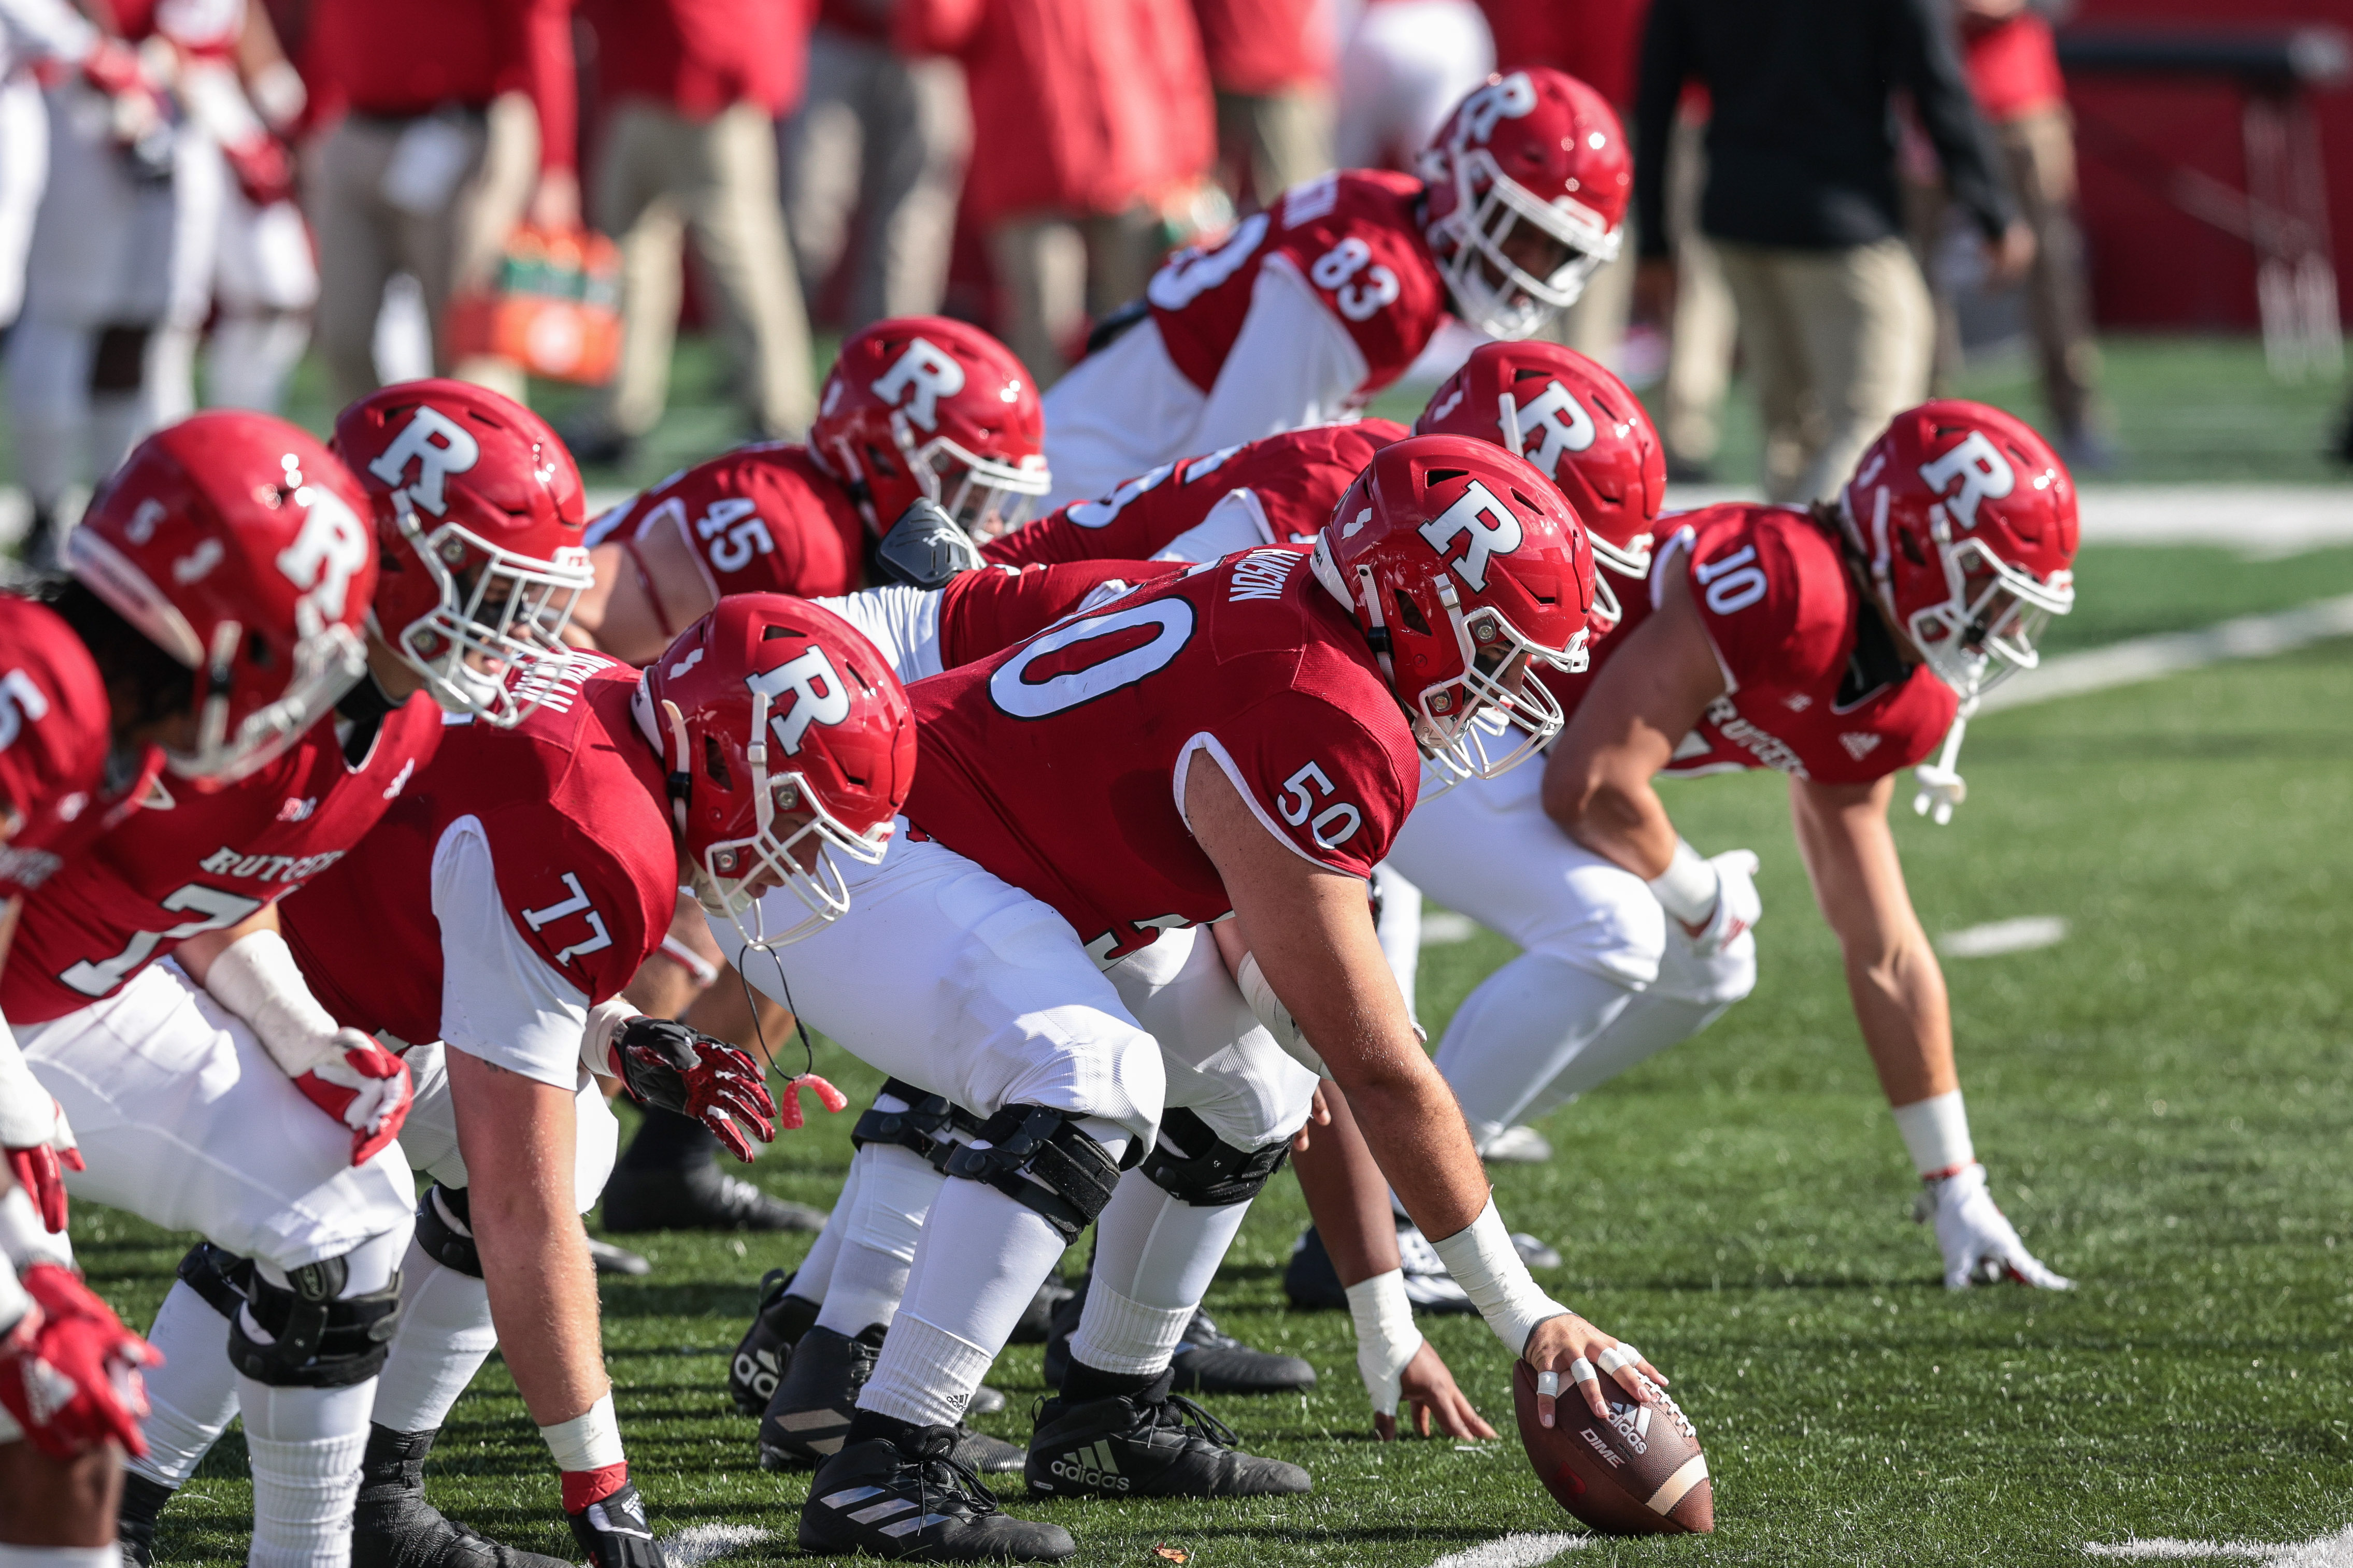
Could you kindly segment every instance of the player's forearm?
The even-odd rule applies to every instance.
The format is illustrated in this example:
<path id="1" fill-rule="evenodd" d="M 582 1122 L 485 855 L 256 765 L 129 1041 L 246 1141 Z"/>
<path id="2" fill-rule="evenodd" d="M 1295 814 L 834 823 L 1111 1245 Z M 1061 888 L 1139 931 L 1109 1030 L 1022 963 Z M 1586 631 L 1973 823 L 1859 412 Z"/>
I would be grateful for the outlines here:
<path id="1" fill-rule="evenodd" d="M 1549 774 L 1546 782 L 1546 809 L 1576 842 L 1647 880 L 1662 876 L 1672 861 L 1679 835 L 1647 775 L 1600 767 L 1563 781 L 1557 791 Z"/>
<path id="2" fill-rule="evenodd" d="M 1890 1105 L 1899 1107 L 1948 1092 L 1958 1087 L 1953 1053 L 1947 997 L 1939 967 L 1925 936 L 1915 931 L 1911 940 L 1899 942 L 1884 952 L 1859 953 L 1850 950 L 1846 963 L 1848 985 L 1864 1042 Z"/>
<path id="3" fill-rule="evenodd" d="M 1328 1083 L 1324 1089 L 1331 1122 L 1313 1130 L 1308 1149 L 1294 1153 L 1292 1162 L 1310 1211 L 1344 1288 L 1401 1267 L 1388 1198 L 1388 1187 L 1343 1093 Z"/>
<path id="4" fill-rule="evenodd" d="M 522 1191 L 488 1189 L 477 1175 L 471 1189 L 471 1216 L 501 1352 L 533 1423 L 543 1426 L 574 1419 L 586 1412 L 611 1386 L 603 1366 L 594 1275 L 584 1230 L 567 1191 L 560 1196 L 534 1186 Z"/>
<path id="5" fill-rule="evenodd" d="M 1341 1078 L 1357 1123 L 1381 1173 L 1417 1226 L 1433 1238 L 1450 1236 L 1467 1227 L 1486 1205 L 1490 1194 L 1485 1174 L 1452 1094 L 1419 1048 L 1411 1052 L 1415 1062 L 1374 1071 L 1355 1071 Z"/>

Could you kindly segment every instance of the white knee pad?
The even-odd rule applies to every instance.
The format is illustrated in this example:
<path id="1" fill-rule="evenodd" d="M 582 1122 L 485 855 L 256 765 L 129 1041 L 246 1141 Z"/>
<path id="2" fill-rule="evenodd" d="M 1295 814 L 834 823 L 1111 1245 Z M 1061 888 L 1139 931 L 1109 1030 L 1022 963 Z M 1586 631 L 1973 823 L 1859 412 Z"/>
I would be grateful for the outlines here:
<path id="1" fill-rule="evenodd" d="M 855 1206 L 843 1244 L 861 1246 L 911 1264 L 927 1214 L 945 1179 L 926 1162 L 905 1148 L 871 1143 L 858 1152 L 855 1163 L 860 1166 Z"/>
<path id="2" fill-rule="evenodd" d="M 1195 928 L 1166 932 L 1159 941 L 1107 971 L 1130 1012 L 1155 1041 L 1166 1082 L 1165 1104 L 1191 1110 L 1219 1140 L 1238 1149 L 1251 1150 L 1290 1138 L 1306 1121 L 1316 1077 L 1284 1053 L 1255 1017 L 1228 972 L 1208 931 Z"/>

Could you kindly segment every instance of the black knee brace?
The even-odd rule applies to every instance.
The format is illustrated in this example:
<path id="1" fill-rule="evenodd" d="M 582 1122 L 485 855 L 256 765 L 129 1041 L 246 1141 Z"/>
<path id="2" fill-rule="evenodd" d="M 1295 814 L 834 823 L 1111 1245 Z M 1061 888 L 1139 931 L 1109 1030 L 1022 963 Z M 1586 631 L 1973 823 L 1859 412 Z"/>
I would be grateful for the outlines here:
<path id="1" fill-rule="evenodd" d="M 258 1268 L 251 1273 L 248 1298 L 231 1320 L 229 1358 L 239 1373 L 269 1385 L 286 1387 L 343 1387 L 375 1378 L 385 1363 L 398 1307 L 398 1273 L 380 1290 L 352 1296 L 341 1294 L 349 1276 L 346 1261 L 338 1257 L 292 1269 L 284 1287 L 274 1284 Z M 248 1320 L 271 1336 L 269 1343 L 259 1342 L 247 1331 Z"/>
<path id="2" fill-rule="evenodd" d="M 943 1172 L 959 1144 L 950 1131 L 960 1131 L 967 1138 L 978 1135 L 981 1120 L 941 1095 L 930 1094 L 904 1081 L 892 1079 L 884 1082 L 876 1098 L 889 1095 L 907 1102 L 908 1110 L 886 1112 L 877 1105 L 869 1108 L 861 1116 L 850 1134 L 854 1149 L 871 1142 L 903 1147 L 926 1160 Z"/>
<path id="3" fill-rule="evenodd" d="M 152 329 L 142 325 L 111 325 L 100 328 L 96 340 L 90 369 L 90 390 L 95 395 L 121 395 L 138 392 L 143 384 L 146 348 Z"/>
<path id="4" fill-rule="evenodd" d="M 480 1257 L 470 1226 L 469 1188 L 453 1188 L 437 1182 L 421 1195 L 417 1208 L 415 1239 L 422 1252 L 442 1266 L 477 1279 L 483 1278 Z"/>
<path id="5" fill-rule="evenodd" d="M 1251 1201 L 1284 1163 L 1291 1146 L 1288 1138 L 1255 1150 L 1242 1150 L 1222 1141 L 1191 1110 L 1171 1107 L 1164 1112 L 1155 1146 L 1142 1166 L 1145 1177 L 1182 1202 L 1202 1207 L 1228 1206 Z"/>
<path id="6" fill-rule="evenodd" d="M 199 1242 L 184 1256 L 176 1269 L 176 1277 L 225 1319 L 234 1320 L 249 1297 L 253 1269 L 250 1261 L 207 1242 Z"/>
<path id="7" fill-rule="evenodd" d="M 1130 1141 L 1130 1158 L 1116 1164 L 1102 1145 L 1080 1129 L 1070 1113 L 1048 1107 L 1006 1106 L 978 1127 L 974 1142 L 955 1148 L 944 1165 L 946 1175 L 986 1183 L 1042 1215 L 1067 1240 L 1073 1240 L 1096 1218 L 1110 1199 L 1121 1171 L 1134 1163 L 1136 1141 Z"/>

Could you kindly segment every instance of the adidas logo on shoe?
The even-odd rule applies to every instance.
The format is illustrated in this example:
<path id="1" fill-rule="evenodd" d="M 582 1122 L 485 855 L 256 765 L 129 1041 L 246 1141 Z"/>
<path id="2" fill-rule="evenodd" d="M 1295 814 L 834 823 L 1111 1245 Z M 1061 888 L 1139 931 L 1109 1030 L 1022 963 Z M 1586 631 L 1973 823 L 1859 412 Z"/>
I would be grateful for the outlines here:
<path id="1" fill-rule="evenodd" d="M 1050 1462 L 1048 1468 L 1052 1475 L 1093 1489 L 1122 1492 L 1127 1491 L 1131 1485 L 1129 1479 L 1120 1473 L 1107 1441 L 1100 1442 L 1067 1452 Z"/>
<path id="2" fill-rule="evenodd" d="M 845 1513 L 851 1521 L 877 1529 L 882 1535 L 897 1539 L 934 1525 L 956 1522 L 955 1515 L 919 1512 L 914 1518 L 892 1519 L 917 1508 L 916 1504 L 903 1498 L 888 1495 L 882 1487 L 860 1486 L 837 1491 L 818 1500 L 821 1505 Z M 877 1497 L 884 1500 L 869 1502 Z"/>

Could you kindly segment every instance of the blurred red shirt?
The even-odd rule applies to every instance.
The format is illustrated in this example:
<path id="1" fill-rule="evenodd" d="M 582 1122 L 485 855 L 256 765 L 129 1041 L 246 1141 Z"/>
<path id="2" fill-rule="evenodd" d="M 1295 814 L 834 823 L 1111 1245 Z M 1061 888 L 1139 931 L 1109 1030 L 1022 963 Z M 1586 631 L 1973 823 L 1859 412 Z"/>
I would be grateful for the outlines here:
<path id="1" fill-rule="evenodd" d="M 1480 0 L 1493 36 L 1498 70 L 1507 72 L 1532 65 L 1558 68 L 1587 82 L 1622 110 L 1631 107 L 1648 0 Z"/>
<path id="2" fill-rule="evenodd" d="M 1244 96 L 1264 96 L 1293 89 L 1324 85 L 1332 74 L 1336 47 L 1331 26 L 1331 7 L 1323 0 L 1193 0 L 1209 79 L 1218 91 Z"/>
<path id="3" fill-rule="evenodd" d="M 1962 33 L 1965 71 L 1978 109 L 1991 121 L 2006 121 L 2063 104 L 2064 86 L 2050 24 L 2039 15 L 2023 10 L 2008 17 L 1983 23 L 1963 17 Z"/>
<path id="4" fill-rule="evenodd" d="M 539 111 L 542 168 L 568 167 L 575 162 L 577 114 L 569 0 L 318 0 L 310 20 L 301 64 L 320 122 L 345 110 L 385 118 L 419 117 L 448 105 L 480 109 L 503 92 L 528 93 Z"/>
<path id="5" fill-rule="evenodd" d="M 599 94 L 607 102 L 634 97 L 659 102 L 690 120 L 708 120 L 741 101 L 755 103 L 773 116 L 783 114 L 799 102 L 806 81 L 807 36 L 816 14 L 810 0 L 582 0 L 581 11 L 597 36 Z"/>

